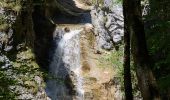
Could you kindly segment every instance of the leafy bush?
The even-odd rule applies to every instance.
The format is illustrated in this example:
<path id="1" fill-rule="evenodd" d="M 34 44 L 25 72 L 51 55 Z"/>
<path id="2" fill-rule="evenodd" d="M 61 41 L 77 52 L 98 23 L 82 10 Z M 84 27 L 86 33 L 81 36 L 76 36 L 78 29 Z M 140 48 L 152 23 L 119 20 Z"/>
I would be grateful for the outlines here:
<path id="1" fill-rule="evenodd" d="M 170 15 L 170 11 L 169 7 L 170 5 L 170 1 L 168 0 L 161 1 L 155 0 L 150 0 L 150 7 L 149 14 L 145 16 L 145 28 L 147 40 L 147 42 L 149 53 L 151 56 L 154 63 L 153 67 L 152 68 L 157 79 L 159 87 L 162 91 L 167 91 L 169 87 L 169 85 L 170 79 L 169 80 L 170 72 L 169 74 L 170 69 L 169 64 L 170 66 L 170 31 L 170 18 L 169 20 Z"/>

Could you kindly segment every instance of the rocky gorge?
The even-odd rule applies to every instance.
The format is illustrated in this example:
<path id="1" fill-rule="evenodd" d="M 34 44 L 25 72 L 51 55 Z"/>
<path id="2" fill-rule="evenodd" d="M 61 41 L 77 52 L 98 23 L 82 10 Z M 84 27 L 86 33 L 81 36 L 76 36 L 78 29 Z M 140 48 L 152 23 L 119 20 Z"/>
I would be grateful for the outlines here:
<path id="1" fill-rule="evenodd" d="M 118 74 L 118 64 L 109 63 L 110 58 L 106 58 L 106 56 L 110 55 L 114 52 L 121 50 L 121 44 L 123 37 L 123 21 L 122 6 L 118 4 L 108 5 L 106 1 L 103 5 L 94 5 L 91 0 L 52 0 L 41 2 L 29 0 L 31 1 L 25 1 L 26 7 L 22 8 L 22 10 L 17 13 L 11 11 L 8 15 L 11 25 L 5 29 L 1 29 L 0 34 L 0 61 L 1 69 L 5 71 L 5 75 L 9 76 L 8 80 L 15 81 L 16 85 L 6 84 L 11 94 L 11 98 L 27 100 L 25 99 L 38 100 L 121 100 L 124 98 L 121 86 L 121 79 Z M 6 14 L 7 10 L 1 6 L 1 14 Z M 123 62 L 122 58 L 115 58 L 113 59 Z"/>

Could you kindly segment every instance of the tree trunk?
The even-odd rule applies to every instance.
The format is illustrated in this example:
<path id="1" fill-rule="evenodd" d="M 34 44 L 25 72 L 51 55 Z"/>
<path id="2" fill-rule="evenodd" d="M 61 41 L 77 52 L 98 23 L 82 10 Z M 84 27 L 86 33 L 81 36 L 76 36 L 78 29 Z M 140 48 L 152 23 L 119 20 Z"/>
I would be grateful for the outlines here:
<path id="1" fill-rule="evenodd" d="M 126 13 L 127 7 L 127 2 L 128 4 L 127 0 L 124 0 L 123 3 L 123 7 L 124 23 L 124 46 L 125 44 L 124 49 L 124 66 L 123 64 L 124 68 L 124 80 L 125 96 L 126 100 L 133 100 L 132 89 L 131 77 L 130 68 L 130 31 L 128 27 L 129 25 L 128 16 L 128 12 L 127 14 L 128 10 Z"/>
<path id="2" fill-rule="evenodd" d="M 124 9 L 125 25 L 128 24 L 125 27 L 125 30 L 128 30 L 133 38 L 132 45 L 131 43 L 132 49 L 131 47 L 134 63 L 136 68 L 136 72 L 138 80 L 138 82 L 141 92 L 142 96 L 144 100 L 159 100 L 160 98 L 157 87 L 155 79 L 150 68 L 151 64 L 150 63 L 149 57 L 147 49 L 145 36 L 144 27 L 142 20 L 141 6 L 140 4 L 141 0 L 124 0 L 124 5 L 123 3 Z"/>

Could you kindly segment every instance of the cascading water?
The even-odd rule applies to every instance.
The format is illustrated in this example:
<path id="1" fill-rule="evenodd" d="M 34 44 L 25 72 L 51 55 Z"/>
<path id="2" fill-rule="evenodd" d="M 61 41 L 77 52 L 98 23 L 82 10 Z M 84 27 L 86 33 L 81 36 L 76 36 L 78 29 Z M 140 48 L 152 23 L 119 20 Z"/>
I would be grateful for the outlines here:
<path id="1" fill-rule="evenodd" d="M 57 37 L 58 39 L 55 40 L 56 44 L 56 47 L 52 62 L 51 61 L 50 68 L 50 74 L 51 78 L 47 81 L 47 86 L 46 91 L 49 96 L 52 100 L 72 100 L 73 98 L 69 88 L 68 87 L 66 83 L 69 79 L 71 74 L 74 74 L 75 76 L 75 81 L 76 81 L 74 85 L 75 85 L 76 93 L 76 100 L 84 100 L 83 79 L 81 75 L 81 71 L 80 56 L 80 51 L 79 34 L 81 30 L 75 30 L 61 35 L 64 35 Z M 62 33 L 56 33 L 58 35 Z M 58 32 L 57 30 L 56 32 Z M 60 38 L 58 37 L 62 37 Z"/>

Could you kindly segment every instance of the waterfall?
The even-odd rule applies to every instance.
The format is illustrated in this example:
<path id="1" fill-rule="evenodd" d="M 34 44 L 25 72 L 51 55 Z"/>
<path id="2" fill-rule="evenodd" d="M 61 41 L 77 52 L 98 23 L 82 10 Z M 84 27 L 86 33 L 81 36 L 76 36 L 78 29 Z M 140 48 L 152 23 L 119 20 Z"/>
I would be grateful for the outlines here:
<path id="1" fill-rule="evenodd" d="M 53 100 L 72 100 L 73 98 L 72 93 L 70 93 L 70 91 L 69 86 L 66 85 L 71 84 L 72 81 L 76 81 L 74 85 L 73 85 L 75 89 L 76 100 L 83 100 L 84 96 L 83 83 L 83 79 L 81 75 L 81 71 L 80 56 L 80 46 L 79 39 L 80 35 L 79 34 L 81 30 L 74 30 L 67 33 L 63 34 L 62 34 L 61 38 L 59 38 L 55 40 L 56 44 L 55 52 L 53 56 L 53 58 L 50 65 L 50 72 L 49 70 L 50 77 L 47 81 L 47 84 L 46 91 L 49 97 Z M 71 75 L 75 75 L 73 77 L 76 79 L 72 80 Z M 61 36 L 61 33 L 55 33 L 58 35 L 60 34 Z M 70 82 L 67 82 L 68 80 Z M 65 83 L 69 83 L 67 84 Z"/>

